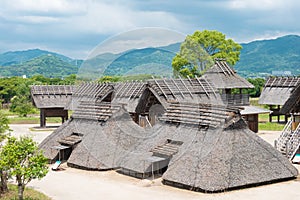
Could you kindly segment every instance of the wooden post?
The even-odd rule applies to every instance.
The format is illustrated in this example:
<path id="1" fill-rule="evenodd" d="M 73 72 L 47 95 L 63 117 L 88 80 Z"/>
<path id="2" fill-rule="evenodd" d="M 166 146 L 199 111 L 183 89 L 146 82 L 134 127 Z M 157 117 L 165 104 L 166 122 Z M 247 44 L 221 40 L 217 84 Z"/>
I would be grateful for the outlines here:
<path id="1" fill-rule="evenodd" d="M 42 107 L 40 110 L 40 127 L 45 127 L 46 126 L 46 122 L 45 111 Z"/>
<path id="2" fill-rule="evenodd" d="M 277 109 L 278 107 L 278 112 L 277 121 L 279 124 L 280 120 L 280 116 L 279 112 L 280 108 L 280 105 L 278 105 Z"/>
<path id="3" fill-rule="evenodd" d="M 272 122 L 272 113 L 270 113 L 269 116 L 269 122 Z M 270 110 L 272 111 L 272 105 L 269 105 Z"/>

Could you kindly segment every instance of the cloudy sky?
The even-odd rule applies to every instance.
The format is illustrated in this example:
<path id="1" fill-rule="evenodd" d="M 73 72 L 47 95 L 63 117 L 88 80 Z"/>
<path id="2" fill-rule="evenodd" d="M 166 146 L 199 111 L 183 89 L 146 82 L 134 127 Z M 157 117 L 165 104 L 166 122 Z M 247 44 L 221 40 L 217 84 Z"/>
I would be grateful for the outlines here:
<path id="1" fill-rule="evenodd" d="M 294 0 L 175 0 L 0 0 L 0 52 L 38 48 L 61 53 L 74 58 L 84 58 L 100 43 L 117 34 L 144 27 L 160 27 L 180 32 L 184 34 L 191 34 L 196 30 L 217 30 L 226 34 L 227 38 L 232 38 L 238 42 L 247 42 L 258 39 L 273 38 L 288 34 L 300 34 L 299 12 L 300 8 L 300 0 Z"/>

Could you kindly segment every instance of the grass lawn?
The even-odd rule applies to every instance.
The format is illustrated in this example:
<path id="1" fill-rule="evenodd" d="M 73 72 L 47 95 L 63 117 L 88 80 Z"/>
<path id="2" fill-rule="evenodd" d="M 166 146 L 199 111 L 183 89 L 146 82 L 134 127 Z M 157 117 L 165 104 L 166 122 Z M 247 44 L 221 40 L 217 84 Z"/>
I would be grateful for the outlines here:
<path id="1" fill-rule="evenodd" d="M 40 122 L 40 117 L 38 116 L 23 117 L 19 117 L 15 116 L 16 117 L 9 118 L 10 124 L 39 124 Z M 46 119 L 47 123 L 61 123 L 61 118 L 59 117 L 50 117 Z"/>
<path id="2" fill-rule="evenodd" d="M 279 131 L 282 131 L 285 125 L 285 124 L 274 122 L 260 122 L 258 126 L 258 129 L 261 130 Z"/>
<path id="3" fill-rule="evenodd" d="M 27 188 L 26 186 L 24 193 L 24 200 L 50 200 L 52 199 L 42 193 L 39 192 L 30 188 Z M 0 200 L 17 200 L 18 198 L 18 189 L 16 185 L 9 184 L 8 186 L 9 188 L 9 192 L 3 195 L 2 194 Z"/>
<path id="4" fill-rule="evenodd" d="M 259 130 L 263 130 L 278 131 L 282 131 L 285 125 L 284 119 L 285 120 L 284 116 L 280 116 L 280 123 L 277 123 L 277 117 L 273 117 L 272 120 L 273 122 L 270 123 L 269 120 L 269 114 L 268 113 L 264 114 L 259 114 Z M 267 109 L 269 109 L 268 106 L 266 106 L 258 104 L 258 99 L 260 98 L 250 98 L 250 103 L 251 105 Z"/>

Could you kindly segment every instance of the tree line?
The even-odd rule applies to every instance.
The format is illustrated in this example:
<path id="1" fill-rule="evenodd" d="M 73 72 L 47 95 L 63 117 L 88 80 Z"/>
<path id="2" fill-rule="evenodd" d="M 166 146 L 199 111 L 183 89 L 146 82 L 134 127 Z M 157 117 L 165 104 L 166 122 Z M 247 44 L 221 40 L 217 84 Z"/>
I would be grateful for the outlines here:
<path id="1" fill-rule="evenodd" d="M 72 74 L 64 78 L 48 78 L 41 75 L 35 75 L 30 78 L 14 77 L 4 78 L 0 78 L 0 101 L 2 108 L 5 107 L 9 108 L 10 111 L 16 113 L 20 116 L 27 116 L 27 114 L 34 113 L 34 109 L 30 97 L 30 86 L 33 85 L 70 85 L 75 84 L 76 79 L 76 75 Z"/>

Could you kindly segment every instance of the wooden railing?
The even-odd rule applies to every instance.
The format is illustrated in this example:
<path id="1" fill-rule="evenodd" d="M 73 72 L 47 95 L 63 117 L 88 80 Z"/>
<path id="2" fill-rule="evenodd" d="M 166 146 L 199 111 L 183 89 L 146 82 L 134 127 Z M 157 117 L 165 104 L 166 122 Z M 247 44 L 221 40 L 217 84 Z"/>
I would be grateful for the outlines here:
<path id="1" fill-rule="evenodd" d="M 291 135 L 291 136 L 288 141 L 286 147 L 286 153 L 287 151 L 286 155 L 291 161 L 293 158 L 300 146 L 300 123 L 297 128 Z"/>
<path id="2" fill-rule="evenodd" d="M 285 126 L 282 132 L 277 140 L 275 140 L 275 148 L 285 154 L 286 153 L 282 151 L 285 151 L 286 145 L 289 135 L 293 134 L 292 133 L 291 129 L 292 121 L 288 121 L 288 122 Z"/>
<path id="3" fill-rule="evenodd" d="M 276 141 L 275 139 L 275 148 L 278 150 L 289 159 L 293 159 L 294 156 L 300 146 L 300 123 L 294 131 L 291 129 L 292 125 L 292 121 L 289 121 L 285 126 L 280 136 Z"/>

